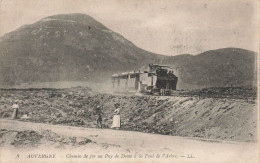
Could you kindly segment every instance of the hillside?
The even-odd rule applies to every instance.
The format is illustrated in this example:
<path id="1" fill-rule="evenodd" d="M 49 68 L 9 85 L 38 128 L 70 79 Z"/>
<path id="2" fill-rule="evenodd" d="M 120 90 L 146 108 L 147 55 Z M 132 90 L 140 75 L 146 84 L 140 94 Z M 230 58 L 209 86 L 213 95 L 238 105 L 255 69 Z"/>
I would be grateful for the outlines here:
<path id="1" fill-rule="evenodd" d="M 192 93 L 187 96 L 171 96 L 165 97 L 125 95 L 115 95 L 103 93 L 96 93 L 87 88 L 79 87 L 78 88 L 60 89 L 10 89 L 0 90 L 2 106 L 0 104 L 0 117 L 5 118 L 10 118 L 12 114 L 11 109 L 14 99 L 19 101 L 20 110 L 19 111 L 19 118 L 22 120 L 41 123 L 69 125 L 72 126 L 96 127 L 97 114 L 95 109 L 98 104 L 103 106 L 102 113 L 103 127 L 108 128 L 112 125 L 113 113 L 115 108 L 114 103 L 120 103 L 121 130 L 130 130 L 150 133 L 154 133 L 177 136 L 192 137 L 198 137 L 206 139 L 210 139 L 227 140 L 249 142 L 256 142 L 257 138 L 257 104 L 254 98 L 249 94 L 234 99 L 229 96 L 218 97 L 213 95 L 210 96 L 204 93 L 205 97 L 197 96 Z"/>
<path id="2" fill-rule="evenodd" d="M 0 45 L 1 59 L 1 84 L 8 85 L 16 85 L 25 82 L 38 82 L 70 80 L 85 80 L 98 81 L 101 77 L 106 78 L 115 72 L 125 71 L 139 68 L 142 65 L 146 65 L 151 62 L 158 61 L 156 59 L 160 56 L 140 49 L 120 35 L 110 30 L 89 16 L 81 14 L 74 14 L 70 15 L 60 15 L 48 17 L 33 24 L 24 26 L 15 31 L 5 35 L 1 39 Z"/>
<path id="3" fill-rule="evenodd" d="M 82 14 L 69 14 L 67 15 L 56 15 L 45 18 L 33 24 L 23 26 L 16 30 L 1 37 L 0 42 L 0 79 L 1 87 L 17 86 L 22 83 L 41 83 L 46 82 L 69 81 L 103 82 L 109 80 L 110 75 L 122 72 L 143 69 L 150 63 L 156 63 L 169 64 L 176 68 L 179 79 L 177 89 L 193 89 L 205 87 L 251 86 L 256 84 L 256 79 L 255 62 L 256 54 L 250 51 L 236 48 L 230 48 L 214 50 L 193 56 L 188 54 L 176 56 L 165 56 L 148 52 L 137 47 L 122 36 L 110 30 L 106 27 L 89 16 Z"/>
<path id="4" fill-rule="evenodd" d="M 173 67 L 177 68 L 179 80 L 177 88 L 181 89 L 196 89 L 206 87 L 226 87 L 249 86 L 256 86 L 257 77 L 256 58 L 257 56 L 255 52 L 250 51 L 242 49 L 234 48 L 226 48 L 224 49 L 220 49 L 208 51 L 194 56 L 190 55 L 181 55 L 167 58 L 162 61 L 166 64 L 173 65 Z"/>

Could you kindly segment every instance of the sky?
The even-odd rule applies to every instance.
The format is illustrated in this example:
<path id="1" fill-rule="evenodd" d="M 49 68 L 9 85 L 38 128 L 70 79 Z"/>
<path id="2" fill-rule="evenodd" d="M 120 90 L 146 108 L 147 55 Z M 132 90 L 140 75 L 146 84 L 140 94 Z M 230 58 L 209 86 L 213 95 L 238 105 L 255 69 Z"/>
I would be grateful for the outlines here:
<path id="1" fill-rule="evenodd" d="M 89 15 L 113 31 L 118 33 L 139 47 L 145 50 L 160 54 L 168 55 L 191 54 L 195 55 L 208 50 L 230 47 L 234 47 L 246 49 L 254 51 L 258 51 L 258 20 L 257 0 L 108 0 L 30 0 L 0 0 L 0 36 L 17 29 L 22 25 L 34 23 L 45 17 L 57 14 L 80 13 Z"/>

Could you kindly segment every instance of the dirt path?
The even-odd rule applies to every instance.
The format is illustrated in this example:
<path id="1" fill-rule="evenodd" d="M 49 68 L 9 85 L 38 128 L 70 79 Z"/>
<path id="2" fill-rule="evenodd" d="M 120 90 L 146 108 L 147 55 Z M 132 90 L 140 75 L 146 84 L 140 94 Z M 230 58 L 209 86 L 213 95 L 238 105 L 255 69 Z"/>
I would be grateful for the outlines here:
<path id="1" fill-rule="evenodd" d="M 63 148 L 55 148 L 53 144 L 43 144 L 37 148 L 30 148 L 26 149 L 26 152 L 21 159 L 27 159 L 28 153 L 43 152 L 49 152 L 51 151 L 59 155 L 58 159 L 67 159 L 68 163 L 73 159 L 66 156 L 69 154 L 76 155 L 80 153 L 97 154 L 113 154 L 118 153 L 128 155 L 141 154 L 143 157 L 154 154 L 156 154 L 150 158 L 141 158 L 147 160 L 151 159 L 157 161 L 159 160 L 154 157 L 160 153 L 160 157 L 170 162 L 177 161 L 183 161 L 187 162 L 194 161 L 211 161 L 215 160 L 227 162 L 235 162 L 239 161 L 243 162 L 246 160 L 249 162 L 256 160 L 257 152 L 256 148 L 257 144 L 253 143 L 246 143 L 221 141 L 200 139 L 196 139 L 172 136 L 168 136 L 155 134 L 150 134 L 130 131 L 126 131 L 106 129 L 100 129 L 65 126 L 36 123 L 16 121 L 4 119 L 1 119 L 1 129 L 7 129 L 11 131 L 19 131 L 32 130 L 40 133 L 44 130 L 49 130 L 59 135 L 79 138 L 82 137 L 90 139 L 93 143 L 90 143 L 83 146 L 67 146 Z M 11 146 L 1 148 L 2 154 L 9 155 L 15 159 L 14 156 L 17 153 L 25 152 L 24 148 L 15 148 Z M 84 158 L 73 158 L 84 162 Z M 187 158 L 192 155 L 193 158 Z M 128 158 L 129 161 L 134 158 Z"/>

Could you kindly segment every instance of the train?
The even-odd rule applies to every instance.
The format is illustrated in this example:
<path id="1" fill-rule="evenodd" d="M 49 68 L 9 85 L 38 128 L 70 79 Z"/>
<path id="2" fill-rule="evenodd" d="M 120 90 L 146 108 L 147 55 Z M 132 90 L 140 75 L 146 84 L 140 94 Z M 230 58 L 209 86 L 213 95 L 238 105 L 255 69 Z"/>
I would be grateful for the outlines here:
<path id="1" fill-rule="evenodd" d="M 139 71 L 125 72 L 120 74 L 116 74 L 112 75 L 112 86 L 114 90 L 114 91 L 121 92 L 136 92 L 145 94 L 158 95 L 172 95 L 176 89 L 178 78 L 175 74 L 176 74 L 174 71 L 175 69 L 168 65 L 150 64 L 149 63 L 149 67 L 147 71 Z"/>

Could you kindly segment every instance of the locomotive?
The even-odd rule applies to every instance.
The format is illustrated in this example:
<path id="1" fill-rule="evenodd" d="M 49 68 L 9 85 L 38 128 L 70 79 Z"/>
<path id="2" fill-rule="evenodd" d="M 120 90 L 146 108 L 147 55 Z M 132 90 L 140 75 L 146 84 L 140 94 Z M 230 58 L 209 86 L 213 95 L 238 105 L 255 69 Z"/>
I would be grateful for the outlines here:
<path id="1" fill-rule="evenodd" d="M 153 64 L 149 64 L 149 68 L 148 71 L 142 71 L 134 72 L 136 71 L 129 72 L 125 72 L 120 74 L 116 74 L 112 75 L 112 79 L 113 89 L 117 91 L 128 92 L 137 92 L 145 94 L 158 95 L 172 95 L 173 93 L 176 89 L 178 78 L 175 74 L 174 72 L 174 68 L 170 66 L 166 65 Z"/>

